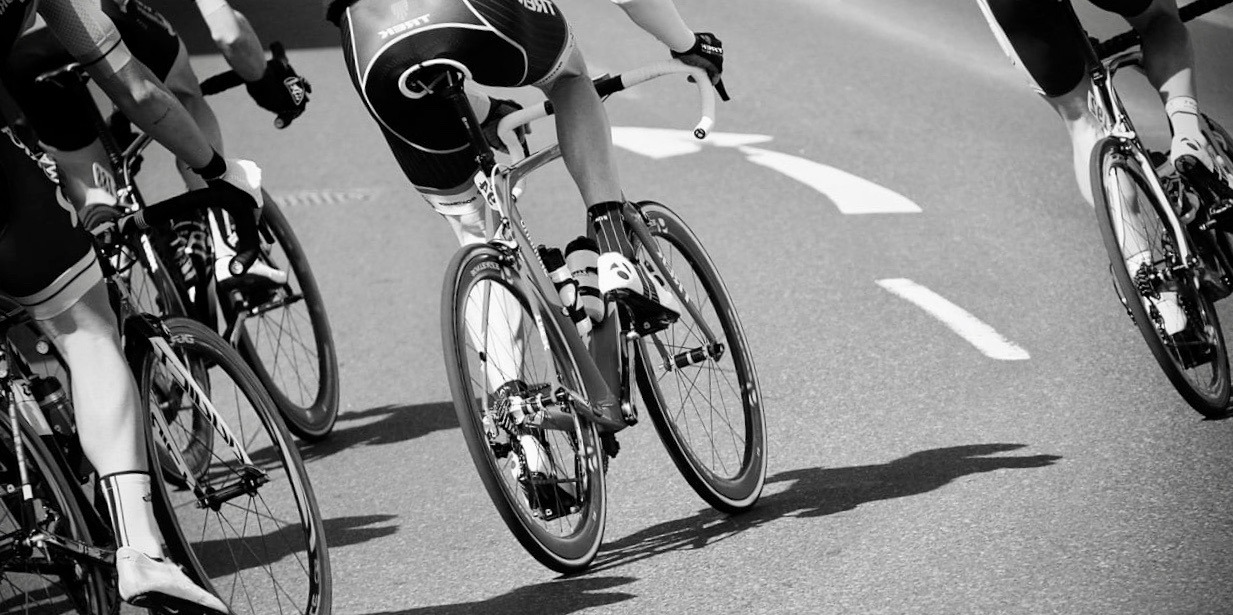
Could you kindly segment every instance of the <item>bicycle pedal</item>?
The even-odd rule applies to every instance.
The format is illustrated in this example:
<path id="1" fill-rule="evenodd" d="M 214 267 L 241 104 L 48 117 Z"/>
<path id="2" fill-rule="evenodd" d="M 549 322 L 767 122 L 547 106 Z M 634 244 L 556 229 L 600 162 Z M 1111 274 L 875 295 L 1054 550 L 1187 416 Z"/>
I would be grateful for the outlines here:
<path id="1" fill-rule="evenodd" d="M 626 310 L 627 320 L 632 331 L 640 336 L 652 335 L 668 328 L 678 320 L 680 315 L 676 312 L 640 294 L 624 288 L 612 289 L 606 293 L 606 299 L 613 301 Z"/>

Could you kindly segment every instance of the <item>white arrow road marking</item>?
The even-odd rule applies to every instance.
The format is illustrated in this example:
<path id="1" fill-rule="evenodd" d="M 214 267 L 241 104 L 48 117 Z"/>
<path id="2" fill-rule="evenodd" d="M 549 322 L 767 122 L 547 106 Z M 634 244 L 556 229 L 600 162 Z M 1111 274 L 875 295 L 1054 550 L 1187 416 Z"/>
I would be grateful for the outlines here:
<path id="1" fill-rule="evenodd" d="M 700 152 L 705 145 L 730 148 L 771 141 L 772 136 L 752 134 L 720 133 L 708 133 L 706 140 L 698 140 L 691 131 L 637 127 L 613 127 L 612 131 L 614 144 L 635 153 L 657 160 Z"/>
<path id="2" fill-rule="evenodd" d="M 913 202 L 900 194 L 874 183 L 832 167 L 798 157 L 753 147 L 739 147 L 751 162 L 777 171 L 810 187 L 828 197 L 842 213 L 851 215 L 860 214 L 919 213 L 922 209 Z"/>
<path id="3" fill-rule="evenodd" d="M 852 215 L 864 214 L 919 213 L 922 209 L 911 200 L 892 190 L 838 169 L 800 157 L 749 146 L 770 141 L 772 137 L 758 134 L 712 133 L 704 140 L 697 140 L 690 131 L 637 127 L 613 127 L 613 144 L 630 151 L 657 160 L 698 153 L 706 146 L 737 149 L 751 162 L 778 172 L 806 185 L 827 197 L 842 213 Z"/>
<path id="4" fill-rule="evenodd" d="M 1011 361 L 1030 360 L 1030 354 L 1022 348 L 1005 338 L 994 329 L 963 309 L 927 288 L 907 279 L 886 279 L 876 281 L 884 289 L 916 305 L 936 318 L 987 356 L 996 360 Z"/>

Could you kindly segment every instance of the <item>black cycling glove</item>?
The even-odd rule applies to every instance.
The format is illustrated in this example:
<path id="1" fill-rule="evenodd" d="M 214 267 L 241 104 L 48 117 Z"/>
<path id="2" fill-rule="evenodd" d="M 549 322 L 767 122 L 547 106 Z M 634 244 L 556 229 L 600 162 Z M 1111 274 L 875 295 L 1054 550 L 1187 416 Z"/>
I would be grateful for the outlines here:
<path id="1" fill-rule="evenodd" d="M 287 126 L 304 112 L 309 101 L 309 95 L 312 91 L 310 83 L 303 77 L 298 75 L 287 59 L 280 44 L 275 43 L 270 46 L 274 57 L 267 62 L 265 72 L 261 79 L 245 84 L 249 94 L 258 105 L 276 115 L 275 126 L 281 129 Z"/>
<path id="2" fill-rule="evenodd" d="M 500 152 L 508 154 L 507 148 L 498 135 L 498 126 L 501 119 L 514 112 L 523 108 L 520 104 L 511 100 L 490 98 L 491 106 L 488 115 L 481 123 L 481 129 L 490 146 Z M 531 132 L 528 126 L 522 126 L 515 129 L 515 134 L 524 151 L 524 155 L 529 154 L 525 136 Z"/>
<path id="3" fill-rule="evenodd" d="M 722 100 L 726 101 L 730 100 L 722 81 L 723 59 L 723 49 L 722 42 L 714 34 L 704 32 L 695 34 L 695 41 L 693 46 L 685 52 L 671 51 L 672 57 L 678 59 L 687 64 L 704 69 L 710 78 Z"/>

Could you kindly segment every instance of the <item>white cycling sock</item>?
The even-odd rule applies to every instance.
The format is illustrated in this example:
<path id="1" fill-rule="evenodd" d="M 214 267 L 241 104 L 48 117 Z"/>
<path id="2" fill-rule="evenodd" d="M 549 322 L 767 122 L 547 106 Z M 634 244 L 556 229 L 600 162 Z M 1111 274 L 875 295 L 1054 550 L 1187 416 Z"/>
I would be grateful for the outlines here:
<path id="1" fill-rule="evenodd" d="M 111 514 L 111 519 L 119 547 L 132 547 L 153 558 L 163 558 L 163 548 L 152 505 L 151 480 L 150 474 L 143 472 L 127 472 L 108 475 L 101 479 L 102 490 Z"/>
<path id="2" fill-rule="evenodd" d="M 1172 132 L 1172 139 L 1170 151 L 1170 160 L 1175 162 L 1181 155 L 1193 155 L 1210 169 L 1214 168 L 1211 157 L 1206 149 L 1207 141 L 1202 129 L 1201 116 L 1197 102 L 1194 98 L 1186 96 L 1177 96 L 1166 101 L 1165 108 Z"/>

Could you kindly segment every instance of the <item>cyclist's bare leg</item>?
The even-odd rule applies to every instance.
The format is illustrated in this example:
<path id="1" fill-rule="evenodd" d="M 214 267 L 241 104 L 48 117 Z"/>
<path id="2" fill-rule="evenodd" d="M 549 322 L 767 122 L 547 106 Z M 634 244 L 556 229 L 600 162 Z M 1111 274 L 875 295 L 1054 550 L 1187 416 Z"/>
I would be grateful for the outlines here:
<path id="1" fill-rule="evenodd" d="M 1072 160 L 1074 176 L 1081 194 L 1090 207 L 1094 204 L 1090 179 L 1090 159 L 1093 148 L 1099 139 L 1106 135 L 1107 131 L 1101 122 L 1091 111 L 1088 104 L 1088 98 L 1092 86 L 1090 78 L 1085 75 L 1073 89 L 1058 96 L 1043 96 L 1045 100 L 1061 118 L 1070 138 L 1072 146 Z"/>
<path id="2" fill-rule="evenodd" d="M 1148 79 L 1158 90 L 1166 108 L 1173 133 L 1170 158 L 1175 161 L 1177 157 L 1186 154 L 1194 155 L 1208 167 L 1213 168 L 1208 141 L 1202 131 L 1197 100 L 1197 89 L 1195 81 L 1194 54 L 1189 32 L 1180 19 L 1176 0 L 1154 0 L 1144 13 L 1126 19 L 1141 35 L 1145 69 Z"/>
<path id="3" fill-rule="evenodd" d="M 221 131 L 217 117 L 206 101 L 200 87 L 199 81 L 189 62 L 189 54 L 182 40 L 179 52 L 173 65 L 165 80 L 166 87 L 171 91 L 193 118 L 218 153 L 224 153 Z M 188 189 L 199 189 L 205 187 L 205 182 L 181 160 L 177 160 L 177 166 Z"/>
<path id="4" fill-rule="evenodd" d="M 567 169 L 577 185 L 587 206 L 605 202 L 618 201 L 623 198 L 613 152 L 610 126 L 606 113 L 587 73 L 585 61 L 580 51 L 575 49 L 558 78 L 541 88 L 554 105 L 557 131 L 562 153 Z"/>
<path id="5" fill-rule="evenodd" d="M 121 348 L 115 313 L 111 306 L 105 285 L 98 284 L 84 295 L 82 299 L 62 313 L 40 323 L 70 366 L 87 366 L 82 369 L 74 369 L 71 384 L 76 420 L 83 449 L 101 475 L 132 471 L 146 471 L 145 449 L 137 412 L 138 402 L 135 384 Z"/>

